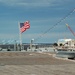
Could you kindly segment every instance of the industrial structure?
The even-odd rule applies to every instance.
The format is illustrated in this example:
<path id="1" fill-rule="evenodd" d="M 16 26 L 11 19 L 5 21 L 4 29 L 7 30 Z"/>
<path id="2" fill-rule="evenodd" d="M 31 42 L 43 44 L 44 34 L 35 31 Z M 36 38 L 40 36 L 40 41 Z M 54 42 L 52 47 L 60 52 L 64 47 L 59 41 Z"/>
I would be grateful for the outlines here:
<path id="1" fill-rule="evenodd" d="M 59 39 L 58 42 L 58 46 L 63 46 L 74 47 L 75 45 L 75 40 L 73 39 Z"/>

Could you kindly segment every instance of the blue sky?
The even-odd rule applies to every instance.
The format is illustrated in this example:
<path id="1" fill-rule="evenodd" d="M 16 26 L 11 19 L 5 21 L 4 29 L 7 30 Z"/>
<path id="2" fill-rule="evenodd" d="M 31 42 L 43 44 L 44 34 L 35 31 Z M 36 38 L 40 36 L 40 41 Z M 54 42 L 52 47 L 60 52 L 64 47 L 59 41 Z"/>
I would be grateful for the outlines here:
<path id="1" fill-rule="evenodd" d="M 30 40 L 33 39 L 35 40 L 35 43 L 53 43 L 57 41 L 59 39 L 67 38 L 71 38 L 73 39 L 75 38 L 72 34 L 68 29 L 65 24 L 65 22 L 66 24 L 67 22 L 75 33 L 75 12 L 74 12 L 56 26 L 45 34 L 44 34 L 48 29 L 52 27 L 62 19 L 68 14 L 75 8 L 75 0 L 0 0 L 0 42 L 9 42 L 15 40 L 19 41 L 19 31 L 18 22 L 24 22 L 28 20 L 30 21 L 30 29 L 29 29 L 22 34 L 22 42 L 25 43 L 30 43 Z M 39 40 L 36 40 L 37 39 Z"/>

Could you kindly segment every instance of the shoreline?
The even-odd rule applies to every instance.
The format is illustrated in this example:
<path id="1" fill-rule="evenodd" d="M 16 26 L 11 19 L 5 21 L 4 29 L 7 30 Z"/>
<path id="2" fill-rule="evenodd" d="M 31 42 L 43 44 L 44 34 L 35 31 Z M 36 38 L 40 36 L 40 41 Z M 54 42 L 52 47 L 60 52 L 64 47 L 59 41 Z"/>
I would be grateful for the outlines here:
<path id="1" fill-rule="evenodd" d="M 55 54 L 48 52 L 49 53 L 45 52 L 40 53 L 36 52 L 1 52 L 0 55 L 0 64 L 9 65 L 53 65 L 66 64 L 74 64 L 75 62 L 73 62 L 68 60 L 62 59 L 64 58 L 59 58 L 55 57 Z"/>

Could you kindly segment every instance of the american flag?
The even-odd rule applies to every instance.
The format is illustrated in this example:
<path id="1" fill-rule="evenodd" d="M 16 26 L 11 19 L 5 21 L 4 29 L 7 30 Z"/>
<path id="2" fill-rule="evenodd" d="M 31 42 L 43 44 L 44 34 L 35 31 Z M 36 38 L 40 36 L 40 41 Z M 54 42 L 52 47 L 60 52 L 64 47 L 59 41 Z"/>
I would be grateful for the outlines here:
<path id="1" fill-rule="evenodd" d="M 23 33 L 25 31 L 27 31 L 25 30 L 30 28 L 30 24 L 29 21 L 27 21 L 23 23 L 20 23 L 20 32 Z"/>

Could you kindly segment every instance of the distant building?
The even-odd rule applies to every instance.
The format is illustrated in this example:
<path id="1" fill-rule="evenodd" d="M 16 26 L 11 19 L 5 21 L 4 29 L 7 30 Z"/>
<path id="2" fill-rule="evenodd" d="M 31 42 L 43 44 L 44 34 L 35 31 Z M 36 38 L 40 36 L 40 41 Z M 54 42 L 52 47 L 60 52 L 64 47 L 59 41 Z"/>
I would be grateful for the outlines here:
<path id="1" fill-rule="evenodd" d="M 59 39 L 58 42 L 58 46 L 62 46 L 60 45 L 65 46 L 69 46 L 74 47 L 75 45 L 75 40 L 73 39 Z"/>

